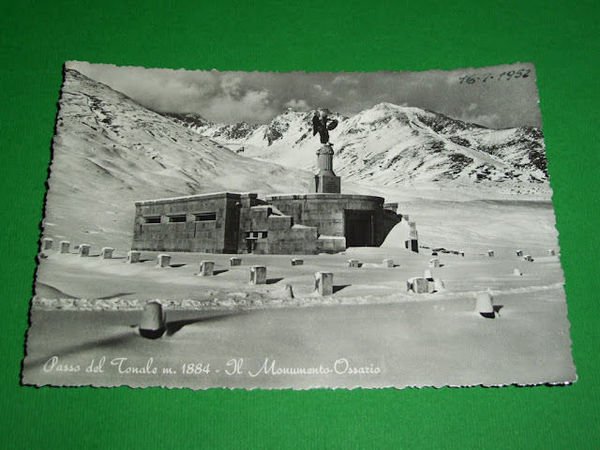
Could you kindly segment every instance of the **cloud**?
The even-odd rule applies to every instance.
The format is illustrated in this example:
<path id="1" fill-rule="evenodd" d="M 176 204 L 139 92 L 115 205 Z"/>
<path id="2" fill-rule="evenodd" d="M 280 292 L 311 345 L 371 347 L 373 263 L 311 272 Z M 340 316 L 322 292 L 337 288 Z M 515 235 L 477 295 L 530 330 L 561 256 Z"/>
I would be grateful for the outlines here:
<path id="1" fill-rule="evenodd" d="M 284 104 L 284 107 L 289 108 L 290 108 L 295 111 L 306 111 L 311 109 L 311 108 L 305 100 L 301 99 L 292 99 L 290 100 Z"/>
<path id="2" fill-rule="evenodd" d="M 329 90 L 323 87 L 323 86 L 319 84 L 315 84 L 314 83 L 313 88 L 318 94 L 319 95 L 326 97 L 328 97 L 332 95 L 332 94 L 331 90 Z"/>
<path id="3" fill-rule="evenodd" d="M 518 126 L 541 126 L 535 77 L 516 79 L 510 82 L 458 83 L 459 78 L 466 74 L 514 69 L 518 65 L 449 71 L 354 73 L 304 73 L 190 71 L 186 70 L 154 69 L 74 62 L 67 65 L 129 96 L 144 106 L 160 112 L 195 112 L 212 121 L 231 123 L 241 121 L 252 123 L 265 123 L 288 108 L 301 111 L 323 107 L 349 116 L 381 102 L 418 107 L 442 113 L 449 116 L 495 128 Z"/>
<path id="4" fill-rule="evenodd" d="M 466 122 L 478 124 L 490 128 L 501 128 L 500 124 L 501 122 L 499 114 L 481 114 L 479 115 L 471 116 L 467 115 L 460 118 L 462 120 Z"/>
<path id="5" fill-rule="evenodd" d="M 348 75 L 337 75 L 332 81 L 332 85 L 355 85 L 359 83 L 358 79 L 355 78 Z"/>
<path id="6" fill-rule="evenodd" d="M 203 109 L 203 115 L 214 121 L 227 123 L 244 121 L 261 123 L 266 122 L 273 118 L 279 111 L 272 107 L 268 91 L 263 90 L 261 91 L 248 91 L 236 98 L 228 93 L 220 96 L 214 97 Z"/>
<path id="7" fill-rule="evenodd" d="M 243 95 L 241 85 L 242 80 L 240 76 L 234 75 L 225 74 L 222 78 L 221 83 L 221 88 L 223 93 L 228 96 L 235 98 L 241 98 Z"/>
<path id="8" fill-rule="evenodd" d="M 499 128 L 502 121 L 500 115 L 496 113 L 482 113 L 479 106 L 476 102 L 472 102 L 463 108 L 462 112 L 458 118 L 463 121 L 480 125 L 490 128 Z"/>

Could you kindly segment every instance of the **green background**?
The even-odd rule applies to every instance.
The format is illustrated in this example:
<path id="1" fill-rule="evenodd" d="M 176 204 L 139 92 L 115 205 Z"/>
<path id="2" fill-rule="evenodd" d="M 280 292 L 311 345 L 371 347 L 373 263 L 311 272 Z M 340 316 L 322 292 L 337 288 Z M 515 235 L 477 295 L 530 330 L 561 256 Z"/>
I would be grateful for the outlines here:
<path id="1" fill-rule="evenodd" d="M 423 1 L 385 3 L 372 1 L 323 1 L 239 3 L 146 0 L 141 2 L 106 0 L 91 2 L 57 0 L 46 2 L 4 2 L 0 7 L 0 155 L 2 204 L 0 344 L 2 363 L 0 374 L 0 441 L 5 448 L 111 448 L 286 447 L 541 447 L 571 448 L 599 446 L 599 298 L 598 255 L 599 166 L 597 117 L 600 47 L 597 2 L 508 1 L 493 3 L 478 1 Z M 19 377 L 50 152 L 63 61 L 73 59 L 139 66 L 199 69 L 349 71 L 446 69 L 531 61 L 537 68 L 543 119 L 565 275 L 575 359 L 580 380 L 569 387 L 428 389 L 329 391 L 258 391 L 137 389 L 45 388 L 20 387 Z"/>

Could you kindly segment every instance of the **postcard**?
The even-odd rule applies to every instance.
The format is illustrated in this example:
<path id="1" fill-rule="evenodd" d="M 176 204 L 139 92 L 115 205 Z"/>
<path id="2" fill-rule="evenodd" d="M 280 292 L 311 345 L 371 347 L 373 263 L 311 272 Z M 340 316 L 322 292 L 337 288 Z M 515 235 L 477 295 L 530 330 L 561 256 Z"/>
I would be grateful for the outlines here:
<path id="1" fill-rule="evenodd" d="M 339 73 L 202 71 L 128 67 L 72 61 L 64 65 L 36 277 L 22 376 L 24 385 L 274 389 L 423 387 L 569 384 L 576 380 L 559 249 L 534 67 L 529 63 L 447 71 Z"/>

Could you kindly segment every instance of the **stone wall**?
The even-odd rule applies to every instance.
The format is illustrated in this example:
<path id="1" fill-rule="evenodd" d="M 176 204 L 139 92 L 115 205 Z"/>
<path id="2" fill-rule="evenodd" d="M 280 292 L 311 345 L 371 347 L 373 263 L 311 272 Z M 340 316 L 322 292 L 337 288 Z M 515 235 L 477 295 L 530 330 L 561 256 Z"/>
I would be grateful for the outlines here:
<path id="1" fill-rule="evenodd" d="M 253 230 L 266 230 L 264 231 L 252 231 L 256 240 L 254 244 L 254 253 L 261 254 L 313 254 L 317 253 L 317 229 L 314 227 L 310 227 L 302 225 L 295 225 L 292 217 L 288 215 L 284 215 L 274 207 L 259 206 L 252 209 L 251 214 L 252 218 Z"/>
<path id="2" fill-rule="evenodd" d="M 134 233 L 132 249 L 137 250 L 168 251 L 187 251 L 221 253 L 237 253 L 239 237 L 239 212 L 240 194 L 224 193 L 219 193 L 146 201 L 135 202 L 136 212 L 134 224 Z"/>
<path id="3" fill-rule="evenodd" d="M 337 236 L 333 236 L 319 235 L 317 242 L 317 253 L 338 253 L 346 250 L 346 241 L 345 237 Z"/>
<path id="4" fill-rule="evenodd" d="M 390 230 L 399 222 L 400 216 L 393 210 L 384 208 L 383 198 L 374 196 L 318 193 L 294 195 L 279 195 L 267 197 L 267 201 L 259 200 L 256 194 L 225 193 L 220 193 L 136 202 L 136 211 L 132 249 L 155 251 L 185 251 L 215 253 L 312 254 L 323 252 L 335 253 L 345 250 L 346 246 L 380 246 Z"/>
<path id="5" fill-rule="evenodd" d="M 361 212 L 365 213 L 362 219 L 370 221 L 369 239 L 366 245 L 377 246 L 381 245 L 392 227 L 400 220 L 394 211 L 383 209 L 384 198 L 374 196 L 340 194 L 303 194 L 299 195 L 280 195 L 268 196 L 266 200 L 283 213 L 292 217 L 295 223 L 317 228 L 320 235 L 347 237 L 350 230 L 352 217 L 359 217 Z"/>
<path id="6" fill-rule="evenodd" d="M 277 228 L 269 231 L 267 240 L 268 244 L 267 252 L 270 254 L 317 254 L 317 229 L 314 227 L 309 227 L 301 225 L 294 225 L 286 229 Z"/>

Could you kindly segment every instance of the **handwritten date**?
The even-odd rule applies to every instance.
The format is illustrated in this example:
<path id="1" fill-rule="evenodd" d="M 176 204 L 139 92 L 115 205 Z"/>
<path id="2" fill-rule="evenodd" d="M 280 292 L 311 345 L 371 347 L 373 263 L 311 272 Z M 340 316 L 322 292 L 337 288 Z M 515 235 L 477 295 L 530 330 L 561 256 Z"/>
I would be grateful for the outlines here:
<path id="1" fill-rule="evenodd" d="M 494 81 L 508 81 L 512 80 L 528 78 L 531 72 L 531 69 L 524 69 L 505 71 L 498 74 L 496 73 L 470 74 L 462 76 L 458 79 L 460 84 L 467 84 L 471 85 L 477 83 L 484 83 Z"/>

